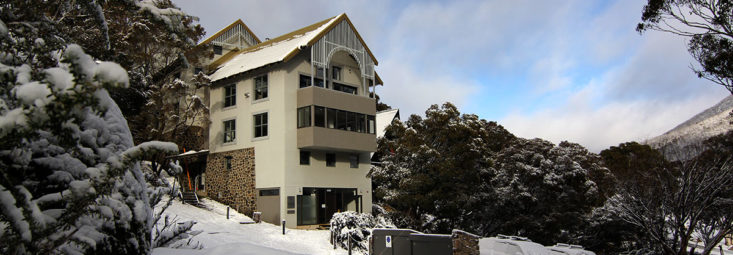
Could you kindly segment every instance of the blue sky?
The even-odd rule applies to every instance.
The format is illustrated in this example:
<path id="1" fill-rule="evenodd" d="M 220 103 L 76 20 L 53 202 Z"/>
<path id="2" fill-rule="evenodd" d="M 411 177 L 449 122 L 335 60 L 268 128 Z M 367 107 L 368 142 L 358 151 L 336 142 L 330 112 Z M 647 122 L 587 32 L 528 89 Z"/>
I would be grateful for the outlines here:
<path id="1" fill-rule="evenodd" d="M 386 103 L 400 109 L 404 119 L 411 114 L 422 114 L 429 105 L 451 101 L 464 113 L 474 113 L 485 119 L 496 121 L 518 136 L 529 138 L 538 137 L 557 143 L 564 140 L 580 143 L 595 152 L 626 141 L 641 141 L 661 134 L 722 99 L 729 94 L 725 89 L 695 76 L 690 68 L 695 63 L 687 53 L 684 39 L 655 31 L 639 34 L 634 29 L 640 18 L 643 1 L 626 0 L 612 1 L 535 1 L 527 0 L 505 1 L 386 1 L 382 0 L 332 1 L 321 0 L 301 1 L 220 1 L 174 0 L 183 10 L 200 18 L 200 22 L 211 35 L 240 17 L 260 39 L 271 38 L 341 13 L 346 13 L 379 61 L 377 71 L 386 84 L 377 91 Z"/>

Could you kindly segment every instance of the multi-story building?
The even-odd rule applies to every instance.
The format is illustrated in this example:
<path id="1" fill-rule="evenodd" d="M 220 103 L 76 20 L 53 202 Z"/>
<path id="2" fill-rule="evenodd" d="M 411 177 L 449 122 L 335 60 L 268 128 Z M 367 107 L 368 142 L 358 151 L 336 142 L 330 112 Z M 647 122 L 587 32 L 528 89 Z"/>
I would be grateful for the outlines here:
<path id="1" fill-rule="evenodd" d="M 347 16 L 342 14 L 278 37 L 262 42 L 239 20 L 202 43 L 213 45 L 215 56 L 208 64 L 190 68 L 190 72 L 204 71 L 210 74 L 212 82 L 208 92 L 210 115 L 208 150 L 205 173 L 198 177 L 207 196 L 227 204 L 244 213 L 261 212 L 264 220 L 274 223 L 286 220 L 286 227 L 327 224 L 333 214 L 342 211 L 370 212 L 372 203 L 371 182 L 367 176 L 370 166 L 370 153 L 376 150 L 375 120 L 376 104 L 373 94 L 375 86 L 382 83 L 374 70 L 377 61 Z"/>

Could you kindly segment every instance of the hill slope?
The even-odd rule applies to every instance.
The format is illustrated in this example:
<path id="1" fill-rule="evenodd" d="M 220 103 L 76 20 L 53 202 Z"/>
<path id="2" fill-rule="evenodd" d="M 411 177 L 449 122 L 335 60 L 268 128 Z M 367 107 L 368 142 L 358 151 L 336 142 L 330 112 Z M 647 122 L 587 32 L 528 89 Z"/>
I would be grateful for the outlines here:
<path id="1" fill-rule="evenodd" d="M 705 110 L 665 133 L 661 135 L 645 141 L 645 143 L 661 151 L 668 159 L 673 160 L 688 159 L 694 157 L 700 152 L 699 147 L 701 142 L 710 137 L 721 134 L 733 129 L 731 111 L 733 111 L 733 96 L 728 96 L 715 105 Z"/>

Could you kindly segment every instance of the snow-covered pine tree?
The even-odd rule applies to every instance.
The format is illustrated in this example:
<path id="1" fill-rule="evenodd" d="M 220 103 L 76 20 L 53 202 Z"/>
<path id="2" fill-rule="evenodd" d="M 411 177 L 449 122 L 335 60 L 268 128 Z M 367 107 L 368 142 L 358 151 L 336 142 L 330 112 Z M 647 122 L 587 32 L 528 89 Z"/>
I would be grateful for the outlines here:
<path id="1" fill-rule="evenodd" d="M 405 123 L 396 122 L 386 128 L 386 136 L 378 141 L 378 150 L 382 157 L 382 164 L 371 169 L 370 174 L 373 181 L 376 201 L 393 210 L 393 221 L 399 227 L 407 227 L 434 233 L 448 233 L 455 228 L 480 233 L 479 223 L 484 217 L 478 213 L 494 196 L 494 190 L 488 186 L 494 174 L 490 170 L 492 165 L 491 157 L 515 137 L 498 124 L 481 119 L 472 114 L 461 114 L 453 104 L 446 103 L 441 107 L 434 105 L 427 110 L 425 119 L 413 114 Z"/>
<path id="2" fill-rule="evenodd" d="M 494 168 L 496 175 L 491 184 L 497 191 L 498 200 L 487 209 L 486 213 L 496 220 L 497 225 L 490 228 L 495 232 L 486 234 L 496 234 L 500 233 L 525 236 L 537 242 L 548 244 L 559 242 L 570 242 L 574 236 L 580 233 L 593 209 L 602 205 L 612 189 L 613 180 L 609 170 L 602 163 L 600 156 L 591 152 L 576 143 L 562 142 L 556 146 L 550 142 L 538 138 L 532 139 L 518 139 L 496 155 Z"/>
<path id="3" fill-rule="evenodd" d="M 119 109 L 106 91 L 111 88 L 129 86 L 129 78 L 124 68 L 113 62 L 99 61 L 84 52 L 80 46 L 68 43 L 68 38 L 52 15 L 68 16 L 75 12 L 93 17 L 96 26 L 103 30 L 107 26 L 99 4 L 95 1 L 49 2 L 38 0 L 4 1 L 0 10 L 0 97 L 0 235 L 4 239 L 0 244 L 0 254 L 77 254 L 82 253 L 147 254 L 152 246 L 151 229 L 155 222 L 150 204 L 159 201 L 161 189 L 148 186 L 138 161 L 145 155 L 163 152 L 177 152 L 177 145 L 169 143 L 150 142 L 134 147 L 128 126 Z"/>

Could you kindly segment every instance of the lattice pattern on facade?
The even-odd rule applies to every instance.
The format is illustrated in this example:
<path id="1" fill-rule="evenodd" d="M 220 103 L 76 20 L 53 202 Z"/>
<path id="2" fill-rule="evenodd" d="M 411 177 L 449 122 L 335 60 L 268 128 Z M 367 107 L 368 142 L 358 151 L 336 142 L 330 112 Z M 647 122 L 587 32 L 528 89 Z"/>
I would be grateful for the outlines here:
<path id="1" fill-rule="evenodd" d="M 233 27 L 212 40 L 211 42 L 215 45 L 235 47 L 241 49 L 257 44 L 257 41 L 254 36 L 247 31 L 247 29 L 240 24 L 238 24 Z"/>
<path id="2" fill-rule="evenodd" d="M 338 24 L 314 44 L 311 48 L 311 61 L 313 69 L 320 67 L 328 67 L 331 58 L 333 54 L 339 51 L 345 51 L 351 54 L 356 60 L 360 68 L 362 79 L 362 84 L 366 84 L 366 79 L 374 80 L 374 62 L 367 52 L 364 46 L 359 39 L 346 20 L 343 20 Z"/>

